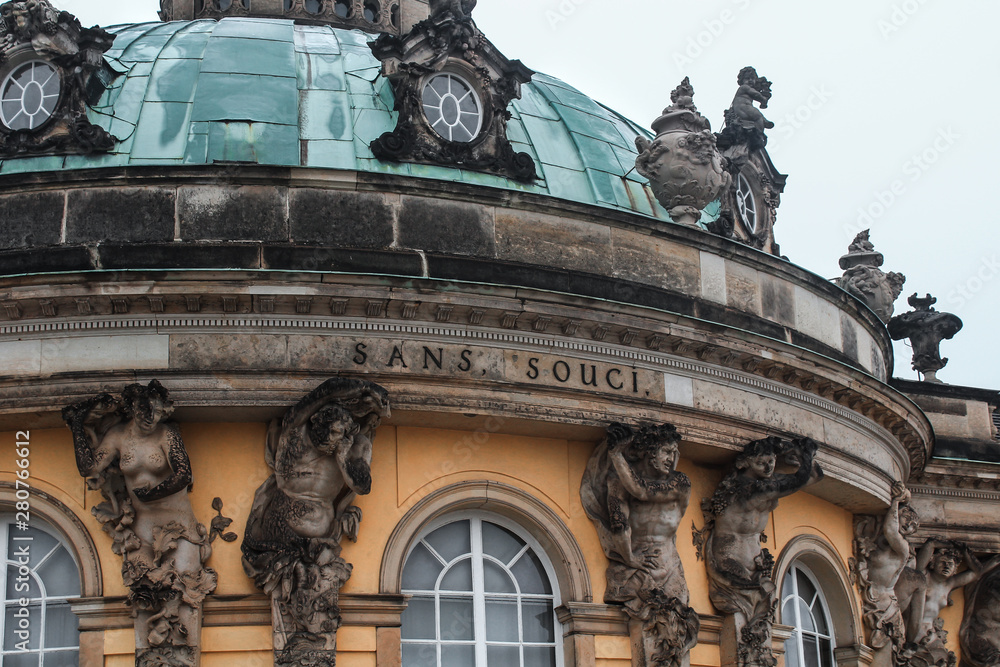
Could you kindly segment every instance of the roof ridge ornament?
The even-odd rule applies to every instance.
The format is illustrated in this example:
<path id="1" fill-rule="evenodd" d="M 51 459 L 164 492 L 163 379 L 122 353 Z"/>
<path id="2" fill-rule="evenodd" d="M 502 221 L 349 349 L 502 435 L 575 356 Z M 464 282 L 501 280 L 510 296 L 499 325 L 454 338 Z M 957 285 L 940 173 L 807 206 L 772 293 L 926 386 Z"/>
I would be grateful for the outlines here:
<path id="1" fill-rule="evenodd" d="M 74 15 L 57 9 L 47 0 L 14 0 L 0 5 L 0 98 L 0 158 L 34 154 L 85 154 L 110 151 L 118 140 L 102 128 L 91 123 L 87 116 L 88 99 L 94 92 L 94 83 L 104 85 L 116 75 L 103 60 L 103 54 L 113 45 L 114 37 L 99 27 L 84 28 Z"/>
<path id="2" fill-rule="evenodd" d="M 395 110 L 399 113 L 396 128 L 374 140 L 369 147 L 379 160 L 449 166 L 489 173 L 524 182 L 534 181 L 537 177 L 535 162 L 528 153 L 515 151 L 507 136 L 507 124 L 512 115 L 508 108 L 512 100 L 520 98 L 520 86 L 529 81 L 534 73 L 517 60 L 510 61 L 483 35 L 470 16 L 477 0 L 431 0 L 431 15 L 402 36 L 383 34 L 369 45 L 382 64 L 382 75 L 389 80 L 395 95 Z"/>
<path id="3" fill-rule="evenodd" d="M 839 263 L 841 268 L 845 270 L 844 275 L 833 282 L 859 299 L 878 315 L 883 322 L 888 322 L 893 315 L 894 303 L 901 293 L 907 277 L 902 274 L 894 272 L 885 273 L 880 268 L 884 262 L 883 254 L 876 251 L 869 239 L 870 230 L 864 230 L 858 234 L 850 245 L 848 253 L 840 258 Z"/>

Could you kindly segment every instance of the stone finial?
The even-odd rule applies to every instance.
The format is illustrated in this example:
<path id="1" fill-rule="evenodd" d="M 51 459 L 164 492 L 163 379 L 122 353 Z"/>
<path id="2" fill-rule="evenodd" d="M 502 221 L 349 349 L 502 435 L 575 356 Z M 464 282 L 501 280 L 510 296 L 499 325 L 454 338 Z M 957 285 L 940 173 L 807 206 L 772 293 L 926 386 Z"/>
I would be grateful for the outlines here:
<path id="1" fill-rule="evenodd" d="M 672 105 L 651 125 L 657 136 L 651 141 L 639 136 L 635 144 L 640 154 L 636 160 L 636 170 L 649 181 L 654 194 L 675 222 L 696 227 L 704 208 L 719 197 L 722 192 L 731 185 L 731 177 L 724 168 L 723 159 L 717 148 L 715 135 L 711 131 L 709 121 L 698 112 L 693 102 L 694 91 L 689 79 L 685 79 L 671 94 Z"/>
<path id="2" fill-rule="evenodd" d="M 914 310 L 892 318 L 888 323 L 887 328 L 893 340 L 909 339 L 913 349 L 912 368 L 924 375 L 924 382 L 941 383 L 935 373 L 947 365 L 949 359 L 940 357 L 939 347 L 942 340 L 949 340 L 963 328 L 963 322 L 956 315 L 936 311 L 932 306 L 936 303 L 937 299 L 928 294 L 921 299 L 915 292 L 907 301 Z"/>
<path id="3" fill-rule="evenodd" d="M 906 279 L 904 275 L 896 272 L 884 273 L 880 268 L 884 262 L 884 256 L 875 250 L 869 239 L 869 230 L 865 230 L 857 235 L 849 247 L 848 253 L 840 258 L 839 265 L 845 272 L 842 277 L 835 280 L 836 284 L 862 301 L 884 322 L 888 322 L 893 315 L 894 303 L 901 293 Z"/>

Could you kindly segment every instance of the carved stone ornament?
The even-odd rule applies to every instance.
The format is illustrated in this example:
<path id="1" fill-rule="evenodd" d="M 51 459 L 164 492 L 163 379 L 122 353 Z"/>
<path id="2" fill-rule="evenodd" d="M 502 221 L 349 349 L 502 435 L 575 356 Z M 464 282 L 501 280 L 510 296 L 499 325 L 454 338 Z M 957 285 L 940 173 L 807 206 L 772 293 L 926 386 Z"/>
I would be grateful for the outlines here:
<path id="1" fill-rule="evenodd" d="M 520 97 L 520 86 L 530 80 L 533 73 L 519 61 L 509 61 L 484 37 L 470 16 L 475 1 L 438 0 L 430 3 L 431 17 L 415 25 L 410 32 L 400 37 L 384 34 L 371 43 L 372 51 L 382 63 L 382 73 L 392 85 L 398 117 L 396 128 L 372 142 L 371 149 L 376 158 L 387 161 L 442 165 L 495 174 L 524 182 L 537 179 L 536 166 L 529 154 L 515 151 L 507 137 L 507 123 L 511 116 L 508 107 L 512 100 Z"/>
<path id="2" fill-rule="evenodd" d="M 581 496 L 586 513 L 594 522 L 603 548 L 610 562 L 606 573 L 608 584 L 604 602 L 622 604 L 629 617 L 633 641 L 633 655 L 641 657 L 641 662 L 632 662 L 640 667 L 680 667 L 690 664 L 689 651 L 696 644 L 700 624 L 698 614 L 688 605 L 689 597 L 682 564 L 676 548 L 676 532 L 689 502 L 691 487 L 689 477 L 677 471 L 679 434 L 672 425 L 633 427 L 615 423 L 608 427 L 606 436 L 592 454 L 582 481 Z"/>
<path id="3" fill-rule="evenodd" d="M 893 315 L 894 303 L 901 293 L 906 279 L 904 275 L 895 272 L 885 273 L 880 269 L 884 262 L 884 256 L 875 250 L 869 239 L 869 229 L 858 234 L 849 248 L 848 253 L 840 258 L 840 267 L 846 271 L 835 283 L 843 289 L 858 298 L 877 314 L 882 321 L 887 323 Z"/>
<path id="4" fill-rule="evenodd" d="M 174 409 L 166 391 L 156 379 L 147 386 L 136 384 L 125 387 L 119 398 L 105 393 L 65 408 L 62 415 L 72 431 L 78 469 L 92 489 L 100 489 L 105 500 L 91 510 L 113 541 L 112 550 L 123 558 L 122 572 L 135 622 L 137 667 L 191 667 L 199 664 L 202 601 L 216 588 L 217 574 L 204 564 L 211 554 L 208 529 L 196 520 L 188 495 L 192 482 L 191 467 L 178 425 L 167 420 Z"/>
<path id="5" fill-rule="evenodd" d="M 854 556 L 851 560 L 851 571 L 862 595 L 864 620 L 870 634 L 868 645 L 877 651 L 873 665 L 881 667 L 899 664 L 904 649 L 906 629 L 901 610 L 894 589 L 911 557 L 911 549 L 907 538 L 919 528 L 919 518 L 909 504 L 910 493 L 900 481 L 892 486 L 890 506 L 884 517 L 870 516 L 858 516 L 855 522 Z"/>
<path id="6" fill-rule="evenodd" d="M 118 140 L 102 128 L 91 123 L 87 117 L 88 97 L 95 89 L 100 90 L 114 75 L 103 59 L 103 54 L 113 45 L 114 37 L 99 27 L 83 28 L 74 15 L 55 9 L 47 0 L 17 0 L 0 5 L 0 120 L 0 158 L 37 154 L 85 154 L 110 151 Z"/>
<path id="7" fill-rule="evenodd" d="M 725 616 L 721 641 L 724 664 L 735 664 L 741 667 L 774 667 L 777 663 L 771 648 L 771 638 L 778 597 L 772 574 L 774 559 L 761 543 L 770 513 L 777 507 L 779 499 L 792 494 L 821 479 L 823 474 L 814 457 L 819 445 L 809 438 L 786 441 L 773 437 L 748 443 L 735 462 L 733 471 L 722 480 L 712 497 L 702 500 L 705 527 L 694 534 L 699 557 L 705 559 L 709 577 L 709 592 L 712 603 Z M 795 470 L 787 474 L 775 472 L 780 464 Z"/>
<path id="8" fill-rule="evenodd" d="M 780 249 L 774 238 L 773 229 L 787 177 L 776 170 L 765 148 L 767 141 L 765 130 L 774 127 L 753 104 L 757 102 L 765 109 L 771 96 L 771 83 L 766 79 L 758 76 L 753 67 L 746 67 L 738 75 L 739 87 L 730 109 L 725 112 L 725 123 L 721 132 L 716 134 L 718 148 L 724 158 L 724 163 L 732 184 L 721 194 L 721 218 L 709 227 L 710 232 L 741 242 L 780 257 Z"/>
<path id="9" fill-rule="evenodd" d="M 893 340 L 910 339 L 913 351 L 912 368 L 923 374 L 925 382 L 941 383 L 935 374 L 947 365 L 948 359 L 940 357 L 940 344 L 942 340 L 950 339 L 963 328 L 961 319 L 950 313 L 937 312 L 932 306 L 938 301 L 929 294 L 920 299 L 915 292 L 907 301 L 914 310 L 894 317 L 887 324 L 888 332 Z"/>
<path id="10" fill-rule="evenodd" d="M 656 136 L 651 142 L 643 137 L 637 137 L 636 144 L 639 154 L 636 160 L 636 168 L 639 174 L 648 179 L 654 194 L 674 222 L 691 226 L 697 226 L 702 210 L 719 196 L 731 183 L 731 178 L 725 170 L 722 156 L 717 149 L 715 136 L 711 131 L 709 121 L 700 114 L 693 103 L 694 89 L 687 77 L 671 94 L 672 103 L 652 125 Z"/>
<path id="11" fill-rule="evenodd" d="M 895 591 L 906 626 L 906 643 L 896 664 L 908 667 L 954 667 L 957 656 L 946 647 L 947 637 L 940 614 L 945 607 L 952 605 L 951 594 L 955 589 L 973 584 L 979 580 L 982 574 L 1000 564 L 1000 556 L 983 565 L 972 553 L 966 545 L 930 538 L 917 552 L 914 567 L 906 567 L 895 586 Z M 968 569 L 959 573 L 963 561 Z"/>
<path id="12" fill-rule="evenodd" d="M 965 593 L 965 611 L 960 633 L 962 654 L 961 667 L 1000 667 L 1000 566 L 995 566 L 987 572 L 976 582 L 967 587 Z"/>
<path id="13" fill-rule="evenodd" d="M 381 419 L 389 415 L 388 395 L 384 389 L 367 381 L 333 378 L 316 388 L 270 426 L 267 438 L 266 461 L 274 472 L 256 492 L 242 544 L 244 570 L 266 594 L 271 595 L 275 665 L 329 667 L 336 665 L 336 634 L 341 622 L 338 594 L 353 570 L 341 557 L 341 539 L 357 539 L 362 510 L 351 504 L 357 495 L 370 493 L 372 441 Z"/>

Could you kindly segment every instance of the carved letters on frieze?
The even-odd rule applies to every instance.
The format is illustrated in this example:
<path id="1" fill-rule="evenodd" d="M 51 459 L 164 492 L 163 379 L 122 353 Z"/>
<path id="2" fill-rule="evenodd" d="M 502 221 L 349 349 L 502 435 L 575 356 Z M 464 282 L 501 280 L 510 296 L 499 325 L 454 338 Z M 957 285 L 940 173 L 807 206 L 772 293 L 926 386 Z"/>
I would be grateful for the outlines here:
<path id="1" fill-rule="evenodd" d="M 593 452 L 582 481 L 581 496 L 586 513 L 594 521 L 603 548 L 610 562 L 606 572 L 608 584 L 605 602 L 622 604 L 630 619 L 634 655 L 640 660 L 632 663 L 643 667 L 679 667 L 689 664 L 689 651 L 697 642 L 700 623 L 697 613 L 688 605 L 689 597 L 682 564 L 676 549 L 676 531 L 689 502 L 691 485 L 687 476 L 677 470 L 679 434 L 672 425 L 633 427 L 615 423 L 608 427 L 606 437 Z"/>
<path id="2" fill-rule="evenodd" d="M 62 415 L 72 431 L 78 469 L 91 488 L 100 490 L 105 500 L 91 510 L 113 541 L 112 550 L 123 558 L 122 573 L 135 622 L 137 667 L 197 667 L 200 655 L 201 608 L 204 598 L 216 589 L 217 575 L 204 564 L 211 554 L 209 531 L 195 517 L 188 495 L 192 482 L 191 467 L 178 425 L 167 420 L 174 409 L 166 391 L 155 379 L 146 386 L 135 384 L 125 387 L 119 398 L 106 393 L 65 408 Z"/>
<path id="3" fill-rule="evenodd" d="M 341 542 L 344 537 L 356 541 L 362 511 L 352 503 L 356 496 L 368 494 L 372 485 L 371 472 L 372 441 L 381 419 L 389 415 L 388 392 L 368 381 L 334 378 L 327 381 L 296 403 L 280 421 L 273 422 L 268 432 L 266 458 L 273 473 L 256 492 L 242 544 L 244 569 L 264 592 L 271 596 L 275 665 L 330 667 L 336 664 L 336 632 L 340 625 L 339 591 L 351 575 L 352 566 L 341 558 Z"/>
<path id="4" fill-rule="evenodd" d="M 48 0 L 14 0 L 0 5 L 0 80 L 5 81 L 0 94 L 5 102 L 0 117 L 0 158 L 37 154 L 85 154 L 110 151 L 118 140 L 102 128 L 90 122 L 87 115 L 88 97 L 95 82 L 115 76 L 105 63 L 103 55 L 113 43 L 115 37 L 98 27 L 84 29 L 78 19 L 70 13 L 56 9 Z"/>
<path id="5" fill-rule="evenodd" d="M 774 558 L 760 544 L 770 514 L 777 506 L 780 498 L 788 496 L 821 479 L 824 474 L 814 459 L 819 444 L 808 438 L 786 441 L 772 437 L 749 443 L 735 461 L 733 471 L 723 479 L 713 496 L 701 502 L 706 526 L 695 534 L 695 541 L 708 569 L 710 600 L 727 619 L 723 629 L 723 661 L 743 667 L 774 667 L 777 663 L 770 647 L 778 593 L 772 577 Z M 795 470 L 789 474 L 775 472 L 781 463 Z M 735 640 L 735 645 L 727 649 L 727 643 Z"/>

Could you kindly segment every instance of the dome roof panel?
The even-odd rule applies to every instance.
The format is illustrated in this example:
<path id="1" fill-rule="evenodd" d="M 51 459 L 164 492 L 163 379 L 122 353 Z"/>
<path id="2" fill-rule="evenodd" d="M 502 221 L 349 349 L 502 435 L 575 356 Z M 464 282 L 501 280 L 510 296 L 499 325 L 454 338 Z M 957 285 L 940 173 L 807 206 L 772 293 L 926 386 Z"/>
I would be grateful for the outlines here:
<path id="1" fill-rule="evenodd" d="M 121 74 L 90 112 L 91 120 L 122 140 L 106 155 L 20 158 L 0 162 L 0 173 L 10 173 L 140 165 L 192 165 L 231 162 L 366 171 L 472 183 L 491 187 L 535 192 L 582 203 L 623 209 L 662 219 L 668 218 L 634 170 L 634 136 L 650 134 L 560 80 L 539 73 L 522 88 L 522 99 L 512 102 L 508 133 L 514 149 L 528 153 L 537 163 L 540 179 L 528 185 L 495 176 L 456 168 L 383 162 L 374 158 L 368 144 L 395 126 L 394 94 L 369 46 L 370 34 L 322 25 L 298 25 L 283 19 L 227 18 L 220 20 L 141 24 L 111 27 L 117 38 L 106 59 Z"/>

